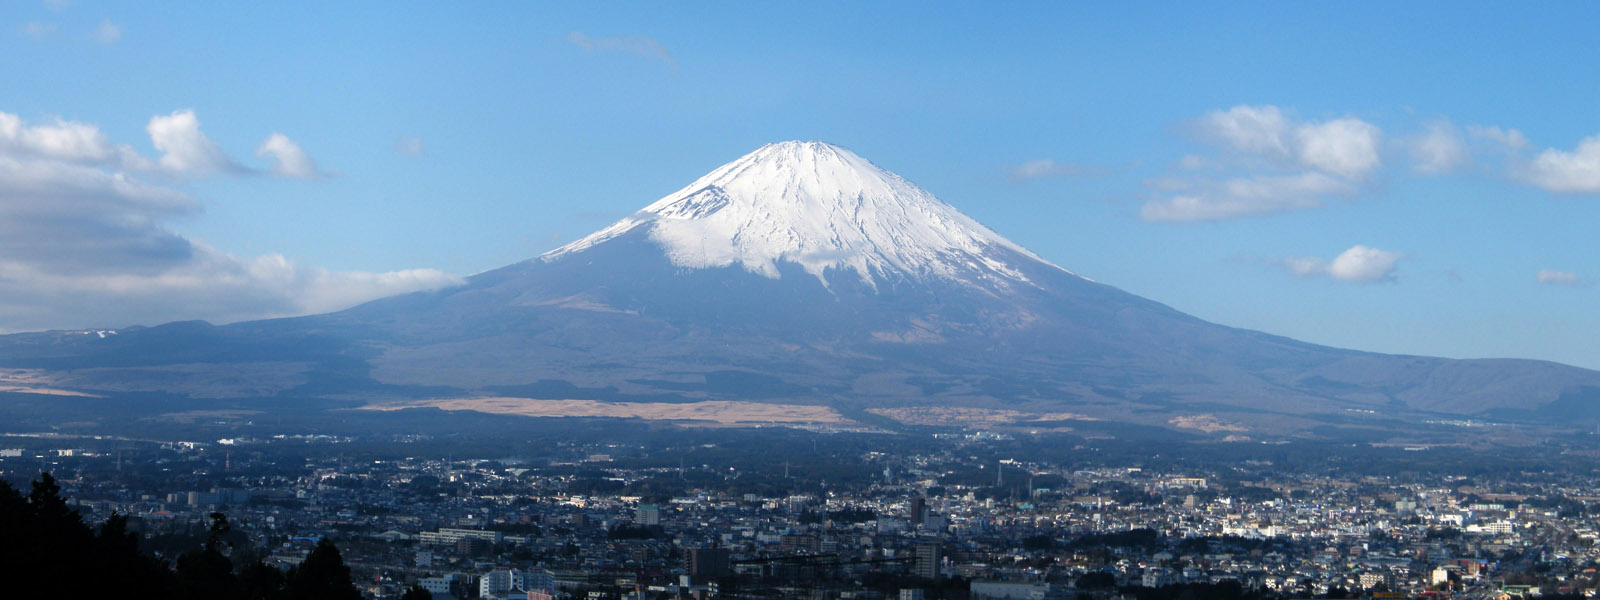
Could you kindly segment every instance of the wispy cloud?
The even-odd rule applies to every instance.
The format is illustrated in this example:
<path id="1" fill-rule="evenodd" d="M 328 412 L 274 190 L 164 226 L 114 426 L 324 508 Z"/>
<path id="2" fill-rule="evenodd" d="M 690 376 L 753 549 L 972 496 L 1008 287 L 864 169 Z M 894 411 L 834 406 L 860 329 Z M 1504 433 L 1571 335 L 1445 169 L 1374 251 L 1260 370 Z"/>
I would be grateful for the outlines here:
<path id="1" fill-rule="evenodd" d="M 671 53 L 655 39 L 643 36 L 592 37 L 578 31 L 570 31 L 566 37 L 567 41 L 587 51 L 614 51 L 627 53 L 642 57 L 660 60 L 675 69 L 676 63 Z"/>
<path id="2" fill-rule="evenodd" d="M 1010 181 L 1017 182 L 1040 178 L 1059 177 L 1091 177 L 1103 175 L 1105 171 L 1104 167 L 1059 162 L 1048 158 L 1024 162 L 1007 170 Z"/>
<path id="3" fill-rule="evenodd" d="M 425 149 L 421 138 L 405 136 L 399 139 L 395 144 L 394 149 L 396 153 L 406 156 L 423 156 Z"/>
<path id="4" fill-rule="evenodd" d="M 1509 151 L 1519 151 L 1529 147 L 1529 142 L 1522 132 L 1513 128 L 1503 128 L 1496 126 L 1488 126 L 1474 125 L 1467 128 L 1468 133 L 1475 138 L 1490 141 Z"/>
<path id="5" fill-rule="evenodd" d="M 259 146 L 255 154 L 259 158 L 269 158 L 276 163 L 271 173 L 284 177 L 303 179 L 314 179 L 332 175 L 317 166 L 315 162 L 299 145 L 283 134 L 274 132 Z"/>
<path id="6" fill-rule="evenodd" d="M 107 19 L 101 21 L 94 31 L 93 38 L 100 43 L 109 45 L 115 43 L 121 39 L 123 32 L 119 26 Z"/>
<path id="7" fill-rule="evenodd" d="M 1446 119 L 1436 119 L 1426 123 L 1424 132 L 1410 137 L 1403 142 L 1412 160 L 1413 169 L 1419 173 L 1433 175 L 1451 172 L 1471 162 L 1471 158 L 1466 141 L 1460 129 Z"/>
<path id="8" fill-rule="evenodd" d="M 1536 280 L 1542 284 L 1561 286 L 1576 286 L 1580 281 L 1579 277 L 1574 273 L 1548 269 L 1541 269 L 1536 275 Z"/>
<path id="9" fill-rule="evenodd" d="M 1209 221 L 1265 215 L 1321 206 L 1322 198 L 1332 195 L 1349 195 L 1357 189 L 1355 185 L 1320 172 L 1304 172 L 1290 175 L 1261 175 L 1229 179 L 1219 182 L 1207 179 L 1191 182 L 1179 180 L 1168 183 L 1168 188 L 1190 188 L 1163 199 L 1150 201 L 1141 208 L 1140 216 L 1145 220 L 1170 222 Z"/>
<path id="10" fill-rule="evenodd" d="M 19 33 L 35 40 L 42 40 L 47 38 L 54 34 L 58 27 L 55 24 L 33 21 L 25 24 L 18 29 Z"/>
<path id="11" fill-rule="evenodd" d="M 1373 283 L 1395 281 L 1399 261 L 1404 258 L 1403 254 L 1356 244 L 1331 260 L 1314 257 L 1293 257 L 1272 261 L 1297 276 L 1307 278 L 1324 277 L 1338 281 L 1357 283 Z"/>

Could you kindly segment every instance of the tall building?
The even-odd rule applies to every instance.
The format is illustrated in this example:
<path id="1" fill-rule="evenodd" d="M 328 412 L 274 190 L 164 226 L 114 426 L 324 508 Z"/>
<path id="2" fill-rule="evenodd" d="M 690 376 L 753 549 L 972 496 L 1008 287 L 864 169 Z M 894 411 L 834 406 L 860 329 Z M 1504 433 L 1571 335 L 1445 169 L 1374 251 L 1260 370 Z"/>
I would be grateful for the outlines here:
<path id="1" fill-rule="evenodd" d="M 913 526 L 922 525 L 924 521 L 927 511 L 927 503 L 924 497 L 919 496 L 911 499 L 909 510 L 909 520 Z"/>
<path id="2" fill-rule="evenodd" d="M 642 504 L 637 507 L 635 522 L 641 526 L 651 526 L 660 524 L 660 509 L 658 505 L 650 504 Z"/>
<path id="3" fill-rule="evenodd" d="M 915 548 L 915 560 L 913 574 L 926 579 L 938 578 L 940 565 L 942 561 L 942 552 L 938 542 L 922 542 Z"/>

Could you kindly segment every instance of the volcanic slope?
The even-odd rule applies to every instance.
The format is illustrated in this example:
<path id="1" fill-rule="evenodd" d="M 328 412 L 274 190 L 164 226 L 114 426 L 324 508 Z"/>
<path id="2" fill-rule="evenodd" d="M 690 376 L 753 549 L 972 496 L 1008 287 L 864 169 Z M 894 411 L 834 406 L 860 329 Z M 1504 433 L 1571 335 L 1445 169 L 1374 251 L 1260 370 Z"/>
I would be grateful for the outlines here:
<path id="1" fill-rule="evenodd" d="M 1553 416 L 1591 418 L 1600 373 L 1547 362 L 1509 359 L 1463 360 L 1384 355 L 1331 348 L 1210 323 L 1071 273 L 995 233 L 926 191 L 845 149 L 819 142 L 783 142 L 762 147 L 600 231 L 534 259 L 477 275 L 458 288 L 392 297 L 327 315 L 213 326 L 195 322 L 127 330 L 106 337 L 56 332 L 0 337 L 0 365 L 49 379 L 58 388 L 83 391 L 160 391 L 203 397 L 455 398 L 477 396 L 630 402 L 748 401 L 828 405 L 847 415 L 972 414 L 1068 415 L 1073 422 L 1119 421 L 1220 431 L 1309 427 L 1375 415 L 1414 421 L 1449 416 Z"/>

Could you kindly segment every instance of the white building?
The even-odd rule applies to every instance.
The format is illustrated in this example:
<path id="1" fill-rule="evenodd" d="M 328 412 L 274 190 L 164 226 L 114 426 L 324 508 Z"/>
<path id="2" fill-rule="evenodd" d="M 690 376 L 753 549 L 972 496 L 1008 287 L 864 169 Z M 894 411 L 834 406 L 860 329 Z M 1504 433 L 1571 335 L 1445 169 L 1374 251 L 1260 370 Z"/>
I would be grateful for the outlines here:
<path id="1" fill-rule="evenodd" d="M 541 569 L 523 570 L 508 568 L 497 568 L 482 576 L 479 585 L 479 596 L 487 599 L 508 597 L 515 591 L 525 592 L 554 590 L 555 584 L 554 576 L 548 572 Z"/>

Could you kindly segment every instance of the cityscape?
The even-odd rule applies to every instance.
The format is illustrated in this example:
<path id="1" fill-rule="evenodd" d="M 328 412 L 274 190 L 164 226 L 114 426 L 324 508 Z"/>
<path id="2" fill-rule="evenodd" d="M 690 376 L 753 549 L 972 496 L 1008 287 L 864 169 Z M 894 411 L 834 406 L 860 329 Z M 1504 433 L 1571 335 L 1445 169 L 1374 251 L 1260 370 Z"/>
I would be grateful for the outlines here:
<path id="1" fill-rule="evenodd" d="M 27 436 L 3 438 L 17 447 L 0 450 L 0 475 L 13 480 L 40 470 L 51 472 L 84 521 L 95 523 L 122 514 L 158 553 L 171 558 L 201 540 L 214 513 L 224 514 L 233 531 L 225 552 L 235 562 L 294 568 L 323 539 L 335 540 L 357 588 L 369 598 L 397 598 L 416 585 L 441 598 L 1174 598 L 1186 595 L 1211 598 L 1504 598 L 1593 596 L 1599 584 L 1594 467 L 1529 472 L 1463 448 L 1391 449 L 1416 460 L 1382 476 L 1331 467 L 1296 473 L 1265 459 L 1197 458 L 1191 465 L 1104 466 L 1086 458 L 1057 462 L 995 457 L 1016 451 L 1016 432 L 941 433 L 926 441 L 872 439 L 886 434 L 789 432 L 785 442 L 823 444 L 809 462 L 841 461 L 838 472 L 776 462 L 784 453 L 746 457 L 739 436 L 685 434 L 676 442 L 559 442 L 540 458 L 402 456 L 424 440 L 392 440 L 360 451 L 361 459 L 336 451 L 360 440 L 326 435 L 165 443 Z M 1093 457 L 1101 449 L 1080 445 L 1068 452 Z M 1427 455 L 1468 454 L 1462 463 Z"/>

